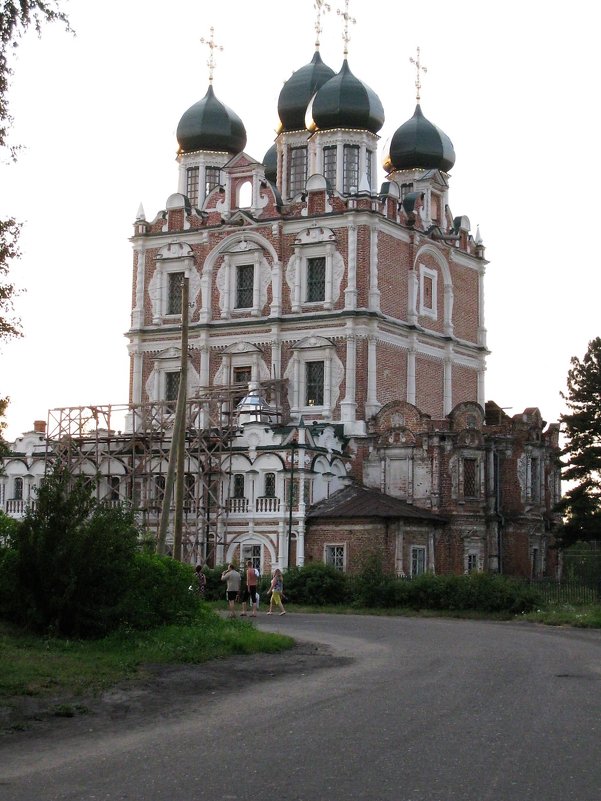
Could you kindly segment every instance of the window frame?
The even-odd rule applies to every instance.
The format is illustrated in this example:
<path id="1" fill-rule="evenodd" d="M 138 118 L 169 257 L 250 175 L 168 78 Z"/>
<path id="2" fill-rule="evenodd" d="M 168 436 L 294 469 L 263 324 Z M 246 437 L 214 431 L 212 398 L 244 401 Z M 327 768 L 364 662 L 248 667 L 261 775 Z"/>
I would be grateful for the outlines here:
<path id="1" fill-rule="evenodd" d="M 427 573 L 427 547 L 424 545 L 410 545 L 410 576 L 415 577 Z M 414 570 L 415 566 L 418 561 L 422 564 L 422 569 Z M 417 559 L 419 554 L 419 560 Z"/>
<path id="2" fill-rule="evenodd" d="M 307 359 L 304 363 L 304 384 L 303 388 L 304 406 L 310 408 L 322 408 L 325 403 L 326 366 L 325 359 Z M 321 365 L 321 377 L 320 400 L 318 400 L 319 394 L 314 398 L 309 398 L 310 386 L 310 382 L 309 371 L 316 365 Z"/>
<path id="3" fill-rule="evenodd" d="M 438 320 L 438 272 L 420 263 L 419 274 L 419 315 L 431 318 L 433 320 Z M 432 285 L 431 300 L 431 306 L 425 305 L 425 284 L 426 280 L 430 280 Z"/>
<path id="4" fill-rule="evenodd" d="M 245 311 L 254 309 L 255 281 L 256 265 L 253 263 L 241 263 L 234 266 L 234 301 L 233 311 Z M 252 282 L 245 286 L 241 286 L 241 276 L 245 273 L 250 275 L 252 270 Z M 249 302 L 244 305 L 241 304 L 241 293 L 247 293 Z"/>
<path id="5" fill-rule="evenodd" d="M 347 543 L 343 542 L 336 543 L 325 543 L 323 547 L 323 558 L 324 564 L 329 565 L 333 567 L 341 572 L 345 573 L 347 569 Z M 334 552 L 340 551 L 342 552 L 338 555 Z M 328 558 L 330 553 L 332 553 L 332 558 Z"/>
<path id="6" fill-rule="evenodd" d="M 245 489 L 245 475 L 242 473 L 234 473 L 232 479 L 232 493 L 231 498 L 239 500 L 246 498 Z"/>
<path id="7" fill-rule="evenodd" d="M 296 145 L 290 147 L 288 154 L 288 196 L 292 198 L 301 193 L 305 190 L 308 176 L 308 145 Z M 302 152 L 304 156 L 299 166 L 295 156 Z"/>
<path id="8" fill-rule="evenodd" d="M 354 192 L 358 192 L 360 179 L 360 162 L 361 146 L 353 144 L 343 144 L 343 173 L 342 180 L 343 194 L 351 194 L 351 190 L 354 189 Z M 354 156 L 352 163 L 349 156 L 352 152 Z M 350 181 L 354 176 L 354 183 Z"/>
<path id="9" fill-rule="evenodd" d="M 186 169 L 186 195 L 192 207 L 198 206 L 200 199 L 199 191 L 200 187 L 200 166 L 188 166 Z"/>
<path id="10" fill-rule="evenodd" d="M 304 301 L 305 305 L 314 303 L 321 304 L 325 303 L 326 299 L 326 290 L 328 274 L 328 267 L 326 254 L 320 256 L 314 255 L 307 256 L 305 264 Z M 318 266 L 322 274 L 319 279 L 319 288 L 321 297 L 311 297 L 313 287 L 315 283 L 314 276 L 311 275 L 312 270 Z"/>
<path id="11" fill-rule="evenodd" d="M 185 277 L 185 271 L 178 271 L 174 270 L 166 273 L 167 284 L 166 293 L 166 305 L 165 316 L 174 317 L 181 317 L 183 306 L 182 300 L 183 296 L 183 281 Z M 175 283 L 177 278 L 180 281 L 179 292 L 178 296 L 175 291 Z"/>
<path id="12" fill-rule="evenodd" d="M 330 189 L 332 190 L 336 189 L 337 168 L 337 157 L 338 145 L 325 145 L 322 150 L 322 169 L 323 175 L 327 182 Z"/>
<path id="13" fill-rule="evenodd" d="M 214 165 L 205 165 L 205 172 L 204 180 L 205 186 L 205 198 L 209 195 L 212 190 L 220 186 L 221 182 L 221 167 Z M 215 171 L 216 173 L 216 181 L 215 178 Z"/>

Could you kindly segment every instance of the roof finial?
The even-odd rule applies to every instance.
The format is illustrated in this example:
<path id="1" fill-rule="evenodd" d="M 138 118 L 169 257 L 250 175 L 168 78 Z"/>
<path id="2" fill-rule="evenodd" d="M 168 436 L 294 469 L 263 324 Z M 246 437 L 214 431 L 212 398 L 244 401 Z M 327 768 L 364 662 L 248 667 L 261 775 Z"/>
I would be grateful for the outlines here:
<path id="1" fill-rule="evenodd" d="M 316 11 L 316 19 L 315 26 L 316 36 L 316 40 L 315 44 L 316 50 L 319 50 L 320 44 L 320 36 L 322 32 L 321 21 L 322 13 L 332 10 L 330 6 L 325 0 L 314 0 L 314 7 Z"/>
<path id="2" fill-rule="evenodd" d="M 341 16 L 344 20 L 344 31 L 342 37 L 344 44 L 344 58 L 346 59 L 348 55 L 348 44 L 350 40 L 349 28 L 349 24 L 356 24 L 356 19 L 350 16 L 348 9 L 349 5 L 349 0 L 345 0 L 345 10 L 344 12 L 337 8 L 337 15 Z"/>
<path id="3" fill-rule="evenodd" d="M 420 48 L 418 45 L 417 50 L 417 58 L 410 57 L 410 62 L 416 66 L 416 80 L 415 84 L 416 88 L 416 98 L 418 105 L 420 101 L 420 91 L 421 87 L 420 76 L 420 71 L 427 73 L 427 68 L 421 64 L 420 57 Z"/>
<path id="4" fill-rule="evenodd" d="M 214 57 L 214 50 L 223 51 L 223 46 L 216 44 L 214 40 L 214 29 L 211 25 L 210 30 L 210 39 L 201 38 L 200 42 L 207 45 L 210 50 L 210 55 L 206 65 L 209 67 L 209 83 L 212 84 L 214 71 L 216 65 Z"/>

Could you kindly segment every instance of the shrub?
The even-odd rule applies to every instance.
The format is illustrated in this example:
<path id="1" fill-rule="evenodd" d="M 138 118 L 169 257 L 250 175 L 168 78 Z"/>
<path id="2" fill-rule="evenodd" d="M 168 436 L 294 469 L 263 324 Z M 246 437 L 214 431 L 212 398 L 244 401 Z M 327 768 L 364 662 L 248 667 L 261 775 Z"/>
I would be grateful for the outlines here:
<path id="1" fill-rule="evenodd" d="M 391 607 L 395 605 L 395 576 L 384 573 L 383 564 L 383 555 L 377 551 L 371 551 L 364 556 L 360 570 L 350 581 L 353 596 L 352 605 L 357 607 L 380 608 Z"/>
<path id="2" fill-rule="evenodd" d="M 128 580 L 127 590 L 117 610 L 120 621 L 135 629 L 146 629 L 166 624 L 190 622 L 198 612 L 200 601 L 196 589 L 197 583 L 192 565 L 179 563 L 170 557 L 138 552 L 134 557 Z"/>
<path id="3" fill-rule="evenodd" d="M 300 604 L 316 605 L 339 604 L 348 602 L 348 586 L 345 574 L 331 566 L 321 563 L 314 563 L 299 567 L 290 568 L 284 575 L 284 592 L 288 600 Z"/>
<path id="4" fill-rule="evenodd" d="M 11 548 L 0 548 L 0 618 L 11 621 L 17 620 L 19 611 L 18 564 L 17 552 Z"/>
<path id="5" fill-rule="evenodd" d="M 96 503 L 82 477 L 74 480 L 65 469 L 58 467 L 41 484 L 35 509 L 28 512 L 13 541 L 17 556 L 17 578 L 20 600 L 17 622 L 38 630 L 51 630 L 64 635 L 93 636 L 105 633 L 118 624 L 118 605 L 125 592 L 134 554 L 137 548 L 138 533 L 131 513 L 120 508 L 108 508 Z"/>

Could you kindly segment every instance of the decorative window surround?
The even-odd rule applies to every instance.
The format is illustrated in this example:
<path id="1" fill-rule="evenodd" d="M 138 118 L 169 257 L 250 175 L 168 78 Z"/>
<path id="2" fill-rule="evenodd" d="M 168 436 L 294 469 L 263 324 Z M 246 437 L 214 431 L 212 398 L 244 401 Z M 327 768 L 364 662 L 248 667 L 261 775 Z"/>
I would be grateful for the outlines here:
<path id="1" fill-rule="evenodd" d="M 289 362 L 283 378 L 289 378 L 289 399 L 292 416 L 297 418 L 301 415 L 319 417 L 326 419 L 330 418 L 340 396 L 340 388 L 344 375 L 344 367 L 336 352 L 335 346 L 332 341 L 323 337 L 315 336 L 305 338 L 293 346 L 293 355 Z M 323 361 L 324 369 L 323 405 L 306 405 L 307 385 L 306 366 L 308 362 L 318 362 Z"/>
<path id="2" fill-rule="evenodd" d="M 314 227 L 301 232 L 295 241 L 294 254 L 289 261 L 286 270 L 286 280 L 290 291 L 292 312 L 296 313 L 307 310 L 320 308 L 326 310 L 332 309 L 340 296 L 340 288 L 345 269 L 344 261 L 341 254 L 336 250 L 336 237 L 330 228 Z M 325 258 L 325 282 L 324 301 L 307 301 L 308 284 L 307 280 L 309 259 Z"/>
<path id="3" fill-rule="evenodd" d="M 271 281 L 271 271 L 261 248 L 246 240 L 239 241 L 223 255 L 223 261 L 217 272 L 216 282 L 219 292 L 219 304 L 222 320 L 241 315 L 259 317 L 267 301 L 267 289 Z M 253 284 L 252 307 L 246 308 L 236 308 L 237 284 L 237 268 L 244 265 L 254 265 Z"/>
<path id="4" fill-rule="evenodd" d="M 189 313 L 196 308 L 196 299 L 200 290 L 200 276 L 195 268 L 194 255 L 191 247 L 186 243 L 171 243 L 160 249 L 155 260 L 156 268 L 148 286 L 148 293 L 151 301 L 152 311 L 152 321 L 154 325 L 167 324 L 172 324 L 181 320 L 181 314 L 169 314 L 169 299 L 170 273 L 182 273 L 189 278 L 189 301 L 192 308 L 188 310 Z"/>
<path id="5" fill-rule="evenodd" d="M 214 379 L 214 385 L 228 385 L 235 382 L 235 369 L 250 366 L 251 370 L 251 381 L 256 382 L 269 380 L 270 373 L 263 356 L 263 352 L 255 345 L 247 342 L 238 342 L 229 346 L 221 353 L 222 361 Z"/>
<path id="6" fill-rule="evenodd" d="M 149 402 L 158 402 L 166 400 L 166 374 L 169 373 L 179 372 L 181 368 L 181 358 L 179 348 L 171 347 L 159 353 L 155 359 L 154 366 L 146 382 L 146 391 Z M 193 366 L 191 359 L 188 360 L 187 381 L 188 396 L 191 396 L 193 388 L 200 384 L 199 376 Z"/>

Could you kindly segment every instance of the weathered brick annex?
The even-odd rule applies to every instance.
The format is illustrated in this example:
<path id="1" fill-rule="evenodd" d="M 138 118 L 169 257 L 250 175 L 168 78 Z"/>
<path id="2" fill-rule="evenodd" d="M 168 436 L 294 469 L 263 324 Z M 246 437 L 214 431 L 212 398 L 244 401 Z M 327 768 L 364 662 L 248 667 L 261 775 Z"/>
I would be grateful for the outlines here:
<path id="1" fill-rule="evenodd" d="M 378 140 L 385 113 L 377 94 L 354 75 L 346 57 L 338 73 L 324 63 L 317 48 L 312 60 L 292 74 L 276 100 L 281 125 L 275 142 L 260 161 L 245 153 L 246 131 L 242 120 L 216 96 L 211 81 L 204 97 L 184 112 L 177 130 L 179 179 L 163 210 L 149 220 L 141 208 L 135 222 L 131 329 L 128 333 L 131 364 L 129 429 L 139 427 L 138 410 L 162 404 L 167 434 L 181 375 L 182 311 L 188 315 L 187 397 L 202 400 L 221 386 L 231 405 L 231 436 L 218 461 L 187 457 L 185 558 L 215 562 L 251 557 L 262 570 L 321 560 L 352 572 L 370 550 L 380 549 L 389 568 L 406 575 L 484 570 L 535 577 L 556 571 L 551 509 L 559 497 L 558 425 L 546 426 L 536 407 L 511 417 L 484 396 L 487 350 L 484 312 L 485 247 L 466 216 L 450 213 L 450 174 L 456 159 L 451 139 L 424 116 L 419 101 L 415 109 L 389 109 L 400 124 L 384 153 Z M 101 491 L 114 499 L 131 497 L 155 520 L 164 487 L 165 447 L 155 453 L 154 467 L 135 484 L 116 469 L 114 453 L 105 458 Z M 9 459 L 0 502 L 8 503 L 23 470 Z M 190 441 L 205 424 L 201 412 L 188 418 Z M 189 283 L 189 308 L 182 308 L 182 281 Z M 381 163 L 387 175 L 383 184 L 377 178 Z"/>

